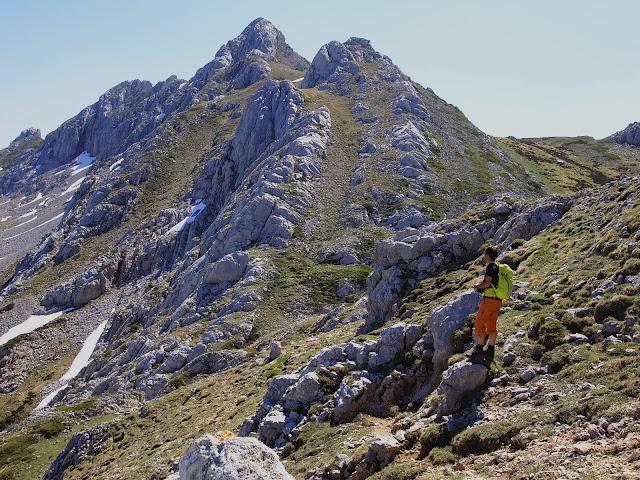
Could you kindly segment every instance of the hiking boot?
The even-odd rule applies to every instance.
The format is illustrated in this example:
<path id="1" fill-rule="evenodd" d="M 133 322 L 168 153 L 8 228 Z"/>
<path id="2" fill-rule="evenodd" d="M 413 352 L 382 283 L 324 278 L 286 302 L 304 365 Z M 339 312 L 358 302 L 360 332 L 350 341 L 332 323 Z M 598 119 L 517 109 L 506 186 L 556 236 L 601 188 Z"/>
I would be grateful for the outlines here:
<path id="1" fill-rule="evenodd" d="M 483 356 L 484 352 L 483 350 L 483 346 L 479 345 L 476 345 L 473 349 L 468 357 L 468 361 L 472 363 L 483 363 Z"/>
<path id="2" fill-rule="evenodd" d="M 494 359 L 495 353 L 495 347 L 496 346 L 488 345 L 485 352 L 484 359 L 484 364 L 488 367 L 490 367 Z"/>

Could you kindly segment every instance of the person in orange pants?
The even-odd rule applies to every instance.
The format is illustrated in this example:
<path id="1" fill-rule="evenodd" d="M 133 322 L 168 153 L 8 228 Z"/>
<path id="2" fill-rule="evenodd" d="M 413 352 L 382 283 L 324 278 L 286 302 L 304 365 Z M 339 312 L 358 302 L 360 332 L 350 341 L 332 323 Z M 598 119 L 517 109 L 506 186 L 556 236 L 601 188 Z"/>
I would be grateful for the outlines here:
<path id="1" fill-rule="evenodd" d="M 495 352 L 495 345 L 497 337 L 497 320 L 502 304 L 502 300 L 496 296 L 496 289 L 498 285 L 499 273 L 499 267 L 495 261 L 497 257 L 497 249 L 494 247 L 489 247 L 484 250 L 483 260 L 486 265 L 483 281 L 473 287 L 477 292 L 481 293 L 482 297 L 476 317 L 474 333 L 475 339 L 475 346 L 469 358 L 472 363 L 482 363 L 489 366 L 493 360 Z M 486 342 L 488 344 L 486 350 L 484 350 Z"/>

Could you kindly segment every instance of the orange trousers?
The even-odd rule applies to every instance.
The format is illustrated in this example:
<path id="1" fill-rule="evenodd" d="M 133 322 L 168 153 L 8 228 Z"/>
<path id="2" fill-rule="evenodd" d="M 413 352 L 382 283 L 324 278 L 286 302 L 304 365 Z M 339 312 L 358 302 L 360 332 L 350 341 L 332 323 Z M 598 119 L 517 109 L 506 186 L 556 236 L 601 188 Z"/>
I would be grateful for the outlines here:
<path id="1" fill-rule="evenodd" d="M 475 331 L 478 339 L 484 339 L 486 336 L 497 332 L 497 320 L 500 309 L 502 305 L 502 301 L 500 299 L 486 298 L 482 298 L 476 317 L 475 324 Z"/>

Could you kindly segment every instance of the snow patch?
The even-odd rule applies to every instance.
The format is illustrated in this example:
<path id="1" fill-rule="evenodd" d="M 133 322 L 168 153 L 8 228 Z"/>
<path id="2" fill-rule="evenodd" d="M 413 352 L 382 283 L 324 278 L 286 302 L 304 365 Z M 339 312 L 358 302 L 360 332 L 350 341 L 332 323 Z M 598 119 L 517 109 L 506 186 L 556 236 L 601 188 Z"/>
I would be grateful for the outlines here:
<path id="1" fill-rule="evenodd" d="M 125 158 L 120 158 L 110 165 L 109 170 L 112 172 L 117 169 L 121 168 L 121 164 L 123 163 L 124 159 Z"/>
<path id="2" fill-rule="evenodd" d="M 60 194 L 60 196 L 63 196 L 69 193 L 71 193 L 78 189 L 86 177 L 87 176 L 83 176 L 72 183 L 65 191 Z"/>
<path id="3" fill-rule="evenodd" d="M 182 231 L 185 226 L 192 223 L 198 215 L 206 206 L 202 200 L 197 200 L 196 204 L 192 206 L 192 209 L 190 215 L 172 227 L 167 233 L 173 233 Z"/>
<path id="4" fill-rule="evenodd" d="M 20 206 L 21 207 L 27 206 L 41 199 L 43 196 L 41 192 L 38 192 L 35 198 L 32 200 Z"/>
<path id="5" fill-rule="evenodd" d="M 64 314 L 72 310 L 72 307 L 58 312 L 44 315 L 32 315 L 25 321 L 9 329 L 5 334 L 0 337 L 0 345 L 3 345 L 20 335 L 29 333 L 49 323 Z"/>
<path id="6" fill-rule="evenodd" d="M 75 165 L 71 167 L 71 176 L 75 175 L 91 167 L 96 157 L 93 157 L 86 151 L 77 156 L 74 161 Z"/>
<path id="7" fill-rule="evenodd" d="M 33 231 L 60 218 L 64 215 L 61 213 L 52 218 L 40 224 L 25 231 L 9 237 L 5 237 L 4 240 L 9 240 L 14 239 L 22 235 Z M 38 218 L 37 216 L 32 219 L 29 220 L 18 226 L 20 226 L 30 222 Z M 13 227 L 11 228 L 15 228 L 17 227 Z"/>
<path id="8" fill-rule="evenodd" d="M 9 228 L 10 229 L 15 229 L 21 227 L 26 224 L 32 222 L 38 218 L 37 215 L 32 218 L 29 219 L 24 222 Z M 9 239 L 14 237 L 8 237 L 5 239 Z"/>
<path id="9" fill-rule="evenodd" d="M 90 334 L 85 340 L 79 352 L 68 369 L 58 382 L 62 382 L 62 385 L 55 389 L 40 402 L 36 408 L 36 410 L 46 407 L 55 397 L 60 391 L 67 387 L 69 382 L 73 379 L 89 364 L 91 356 L 106 326 L 107 321 L 104 321 L 94 330 Z"/>
<path id="10" fill-rule="evenodd" d="M 161 109 L 159 114 L 155 117 L 157 121 L 163 121 L 166 117 L 166 113 Z"/>
<path id="11" fill-rule="evenodd" d="M 34 208 L 33 209 L 24 214 L 21 215 L 17 218 L 24 218 L 29 217 L 36 214 L 38 209 Z"/>

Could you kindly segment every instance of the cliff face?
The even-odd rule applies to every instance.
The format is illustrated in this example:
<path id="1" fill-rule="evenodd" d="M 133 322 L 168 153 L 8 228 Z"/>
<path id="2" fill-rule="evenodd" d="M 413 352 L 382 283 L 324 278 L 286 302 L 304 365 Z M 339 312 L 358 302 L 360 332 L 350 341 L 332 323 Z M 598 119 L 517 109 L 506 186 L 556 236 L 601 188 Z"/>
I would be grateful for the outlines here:
<path id="1" fill-rule="evenodd" d="M 638 171 L 639 157 L 611 142 L 588 139 L 496 139 L 481 132 L 458 109 L 411 79 L 365 39 L 355 38 L 322 46 L 310 64 L 294 52 L 271 22 L 257 18 L 187 82 L 173 77 L 157 84 L 137 80 L 117 85 L 41 141 L 36 130 L 23 133 L 1 154 L 14 156 L 1 173 L 0 244 L 0 334 L 8 336 L 0 349 L 0 420 L 34 451 L 45 447 L 42 417 L 61 422 L 70 442 L 47 472 L 47 478 L 78 478 L 88 469 L 98 476 L 169 478 L 179 467 L 166 459 L 182 454 L 187 438 L 221 429 L 257 437 L 282 455 L 284 467 L 298 478 L 365 478 L 379 471 L 395 479 L 403 469 L 414 476 L 446 459 L 474 469 L 464 437 L 500 421 L 495 402 L 539 375 L 542 386 L 527 387 L 516 414 L 557 388 L 588 380 L 586 372 L 561 374 L 557 364 L 576 343 L 607 352 L 597 361 L 614 362 L 619 342 L 628 349 L 639 328 L 629 319 L 638 306 L 636 192 L 634 178 L 611 179 Z M 471 338 L 467 318 L 477 307 L 477 295 L 466 291 L 480 269 L 475 260 L 486 244 L 495 243 L 517 272 L 519 286 L 499 338 L 503 355 L 490 370 L 456 360 Z M 517 433 L 549 429 L 548 416 L 473 452 L 474 456 L 514 444 Z M 99 335 L 98 343 L 74 374 L 63 375 L 91 335 Z M 195 458 L 190 449 L 184 459 L 185 469 L 218 466 L 214 453 Z M 601 311 L 614 294 L 626 298 L 610 320 Z M 11 471 L 38 458 L 32 455 L 0 466 Z M 256 448 L 272 458 L 270 450 L 242 441 L 227 448 Z M 42 325 L 12 336 L 23 323 Z M 213 445 L 211 437 L 203 437 L 196 445 Z M 604 268 L 608 257 L 620 271 Z M 602 271 L 583 266 L 595 261 Z M 490 383 L 494 393 L 482 395 Z"/>

